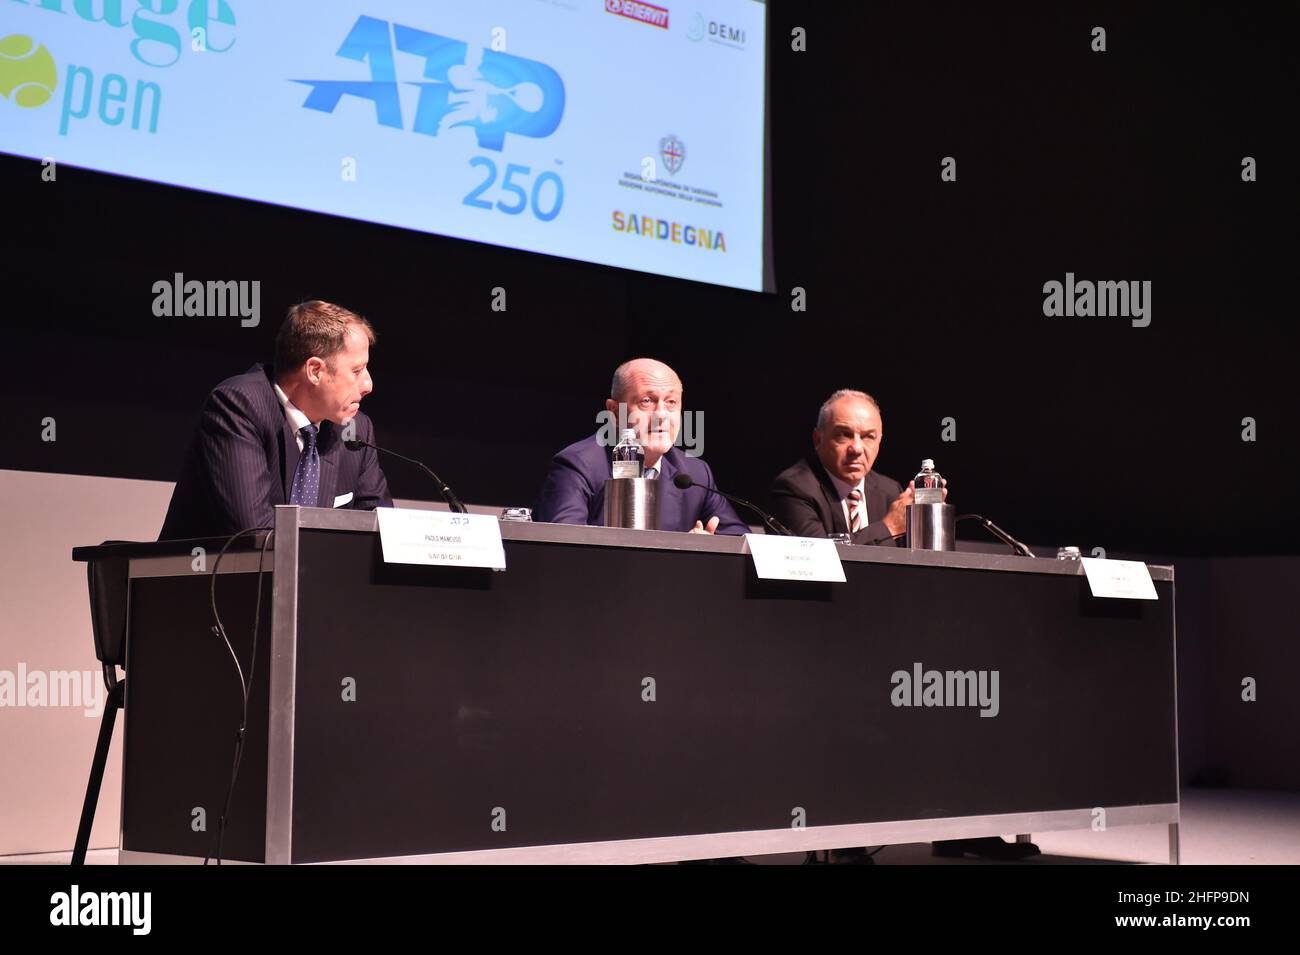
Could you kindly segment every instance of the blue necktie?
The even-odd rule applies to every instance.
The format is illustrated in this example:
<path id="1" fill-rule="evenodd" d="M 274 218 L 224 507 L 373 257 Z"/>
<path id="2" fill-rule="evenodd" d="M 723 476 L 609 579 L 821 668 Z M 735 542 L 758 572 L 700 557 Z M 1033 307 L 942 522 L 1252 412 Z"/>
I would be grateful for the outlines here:
<path id="1" fill-rule="evenodd" d="M 310 423 L 299 429 L 305 443 L 295 472 L 289 504 L 313 507 L 318 506 L 320 483 L 320 459 L 316 443 L 318 428 Z"/>

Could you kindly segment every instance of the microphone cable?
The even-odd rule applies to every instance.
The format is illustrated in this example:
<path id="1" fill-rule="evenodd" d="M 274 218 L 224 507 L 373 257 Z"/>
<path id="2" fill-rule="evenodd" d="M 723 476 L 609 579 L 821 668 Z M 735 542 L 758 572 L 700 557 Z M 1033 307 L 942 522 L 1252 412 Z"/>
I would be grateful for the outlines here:
<path id="1" fill-rule="evenodd" d="M 228 537 L 219 552 L 212 568 L 209 594 L 211 611 L 214 622 L 210 632 L 222 639 L 233 662 L 241 687 L 241 716 L 235 744 L 230 778 L 215 836 L 215 865 L 221 865 L 225 829 L 227 825 L 246 737 L 249 703 L 257 656 L 258 638 L 262 600 L 265 557 L 275 531 L 269 526 L 259 526 L 240 531 Z M 247 679 L 221 619 L 216 598 L 216 582 L 221 561 L 228 549 L 237 539 L 261 531 L 268 531 L 260 549 L 256 588 L 255 613 L 252 629 L 252 645 Z M 204 858 L 203 865 L 207 866 L 214 853 L 210 841 L 209 851 Z"/>

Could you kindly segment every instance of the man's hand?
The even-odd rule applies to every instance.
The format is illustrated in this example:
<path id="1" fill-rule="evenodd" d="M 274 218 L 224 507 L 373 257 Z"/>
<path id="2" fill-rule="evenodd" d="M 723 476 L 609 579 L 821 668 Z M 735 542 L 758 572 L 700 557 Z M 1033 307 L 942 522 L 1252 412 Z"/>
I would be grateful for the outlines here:
<path id="1" fill-rule="evenodd" d="M 914 503 L 914 481 L 910 481 L 907 487 L 902 493 L 890 506 L 888 511 L 882 520 L 891 533 L 896 536 L 903 534 L 906 528 L 906 507 Z M 941 478 L 942 484 L 943 499 L 946 501 L 948 494 L 946 478 Z"/>
<path id="2" fill-rule="evenodd" d="M 720 518 L 715 515 L 709 519 L 707 526 L 703 525 L 698 519 L 694 528 L 689 531 L 689 533 L 700 534 L 714 534 L 720 522 Z"/>

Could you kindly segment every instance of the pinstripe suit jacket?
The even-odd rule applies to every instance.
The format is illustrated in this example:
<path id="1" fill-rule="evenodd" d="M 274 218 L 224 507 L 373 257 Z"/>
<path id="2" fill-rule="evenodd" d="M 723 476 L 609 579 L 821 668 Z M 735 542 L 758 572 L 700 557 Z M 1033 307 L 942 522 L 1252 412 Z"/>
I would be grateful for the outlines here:
<path id="1" fill-rule="evenodd" d="M 210 393 L 201 411 L 196 433 L 190 445 L 160 533 L 160 540 L 229 535 L 245 529 L 271 525 L 274 505 L 287 503 L 300 455 L 295 433 L 274 390 L 270 371 L 258 363 L 246 373 L 224 380 Z M 343 444 L 339 428 L 325 420 L 316 439 L 321 465 L 318 506 L 330 507 L 351 492 L 352 498 L 339 506 L 367 510 L 393 503 L 374 449 L 347 450 Z M 356 439 L 375 444 L 373 424 L 364 413 L 355 417 Z"/>

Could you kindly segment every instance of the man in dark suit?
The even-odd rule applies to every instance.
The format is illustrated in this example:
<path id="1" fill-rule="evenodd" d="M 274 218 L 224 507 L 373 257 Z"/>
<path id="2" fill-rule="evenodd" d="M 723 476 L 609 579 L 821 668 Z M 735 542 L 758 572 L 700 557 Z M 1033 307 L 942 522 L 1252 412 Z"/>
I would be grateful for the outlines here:
<path id="1" fill-rule="evenodd" d="M 658 492 L 658 529 L 675 531 L 740 535 L 750 532 L 727 501 L 704 487 L 715 487 L 711 470 L 702 459 L 684 454 L 675 444 L 681 428 L 682 381 L 670 367 L 653 359 L 643 358 L 626 362 L 615 371 L 604 415 L 607 424 L 598 433 L 568 446 L 554 456 L 534 508 L 535 521 L 592 525 L 603 525 L 604 481 L 612 477 L 612 446 L 618 443 L 621 427 L 634 428 L 645 453 L 645 476 L 661 481 Z M 689 475 L 697 485 L 682 491 L 672 481 L 680 472 Z"/>
<path id="2" fill-rule="evenodd" d="M 850 534 L 853 544 L 897 544 L 906 527 L 906 508 L 913 500 L 912 482 L 904 490 L 897 481 L 872 471 L 883 439 L 883 424 L 876 400 L 865 393 L 846 389 L 835 392 L 821 407 L 812 437 L 814 453 L 779 474 L 770 490 L 772 513 L 798 536 L 827 537 L 833 534 Z"/>
<path id="3" fill-rule="evenodd" d="M 898 482 L 872 471 L 883 439 L 883 422 L 877 401 L 864 392 L 845 389 L 834 392 L 821 407 L 812 437 L 815 452 L 777 476 L 771 488 L 772 512 L 798 535 L 823 538 L 835 533 L 850 533 L 853 544 L 898 544 L 906 526 L 906 507 L 914 501 L 914 481 L 904 490 Z M 1009 844 L 996 837 L 934 842 L 933 851 L 936 856 L 957 857 L 968 854 L 997 859 L 1019 859 L 1039 852 L 1032 843 Z M 830 857 L 832 864 L 872 864 L 865 848 L 832 850 Z M 948 494 L 945 479 L 942 497 Z"/>
<path id="4" fill-rule="evenodd" d="M 906 505 L 911 502 L 911 491 L 904 492 L 897 481 L 872 471 L 884 434 L 878 405 L 872 397 L 860 391 L 839 390 L 822 404 L 812 436 L 813 453 L 776 476 L 770 492 L 772 513 L 798 536 L 822 538 L 835 534 L 850 534 L 853 544 L 896 544 L 905 527 Z M 865 847 L 832 850 L 828 857 L 832 864 L 874 864 Z"/>
<path id="5" fill-rule="evenodd" d="M 291 308 L 276 337 L 274 371 L 255 364 L 248 372 L 223 381 L 208 395 L 167 512 L 159 539 L 223 536 L 272 524 L 275 504 L 368 509 L 393 504 L 374 449 L 347 450 L 343 442 L 349 438 L 375 444 L 372 422 L 358 410 L 361 400 L 374 389 L 367 363 L 375 332 L 364 318 L 339 306 L 311 300 Z"/>

